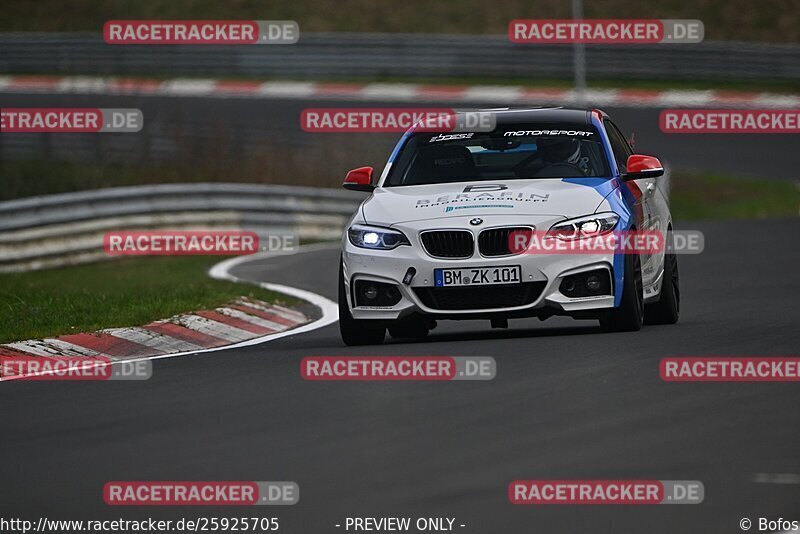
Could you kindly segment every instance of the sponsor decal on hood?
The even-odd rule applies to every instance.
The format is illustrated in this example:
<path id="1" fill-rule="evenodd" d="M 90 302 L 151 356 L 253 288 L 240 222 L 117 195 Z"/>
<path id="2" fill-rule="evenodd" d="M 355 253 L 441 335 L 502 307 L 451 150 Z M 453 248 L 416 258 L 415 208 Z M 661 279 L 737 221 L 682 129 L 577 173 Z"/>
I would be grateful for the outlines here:
<path id="1" fill-rule="evenodd" d="M 507 184 L 490 184 L 466 185 L 460 193 L 446 194 L 420 198 L 416 200 L 415 208 L 428 208 L 451 204 L 468 204 L 474 202 L 491 202 L 495 201 L 518 202 L 548 202 L 550 193 L 542 194 L 520 191 L 510 191 Z M 514 208 L 513 204 L 479 204 L 470 206 L 476 208 L 481 207 L 490 208 L 494 207 L 507 208 Z M 459 207 L 471 207 L 465 205 Z"/>
<path id="2" fill-rule="evenodd" d="M 605 195 L 592 184 L 558 179 L 526 179 L 502 180 L 495 182 L 462 182 L 406 186 L 378 187 L 362 206 L 363 216 L 368 223 L 388 225 L 417 220 L 443 218 L 464 214 L 484 216 L 494 213 L 498 214 L 526 216 L 552 215 L 559 216 L 578 216 L 594 212 L 602 202 Z"/>
<path id="3" fill-rule="evenodd" d="M 445 213 L 450 212 L 455 210 L 468 209 L 476 209 L 499 208 L 514 208 L 514 205 L 502 204 L 488 204 L 490 205 L 482 204 L 477 205 L 471 205 L 453 206 L 449 206 L 445 207 Z"/>

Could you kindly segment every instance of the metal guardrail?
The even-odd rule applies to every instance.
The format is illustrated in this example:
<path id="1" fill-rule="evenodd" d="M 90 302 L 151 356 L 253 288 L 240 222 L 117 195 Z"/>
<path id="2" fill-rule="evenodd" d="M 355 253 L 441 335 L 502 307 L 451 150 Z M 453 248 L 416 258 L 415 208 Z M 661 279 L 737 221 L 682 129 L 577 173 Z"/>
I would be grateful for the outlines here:
<path id="1" fill-rule="evenodd" d="M 531 45 L 513 44 L 504 36 L 407 34 L 302 33 L 299 43 L 289 46 L 114 46 L 105 44 L 100 34 L 90 33 L 0 33 L 0 73 L 139 75 L 143 74 L 215 76 L 240 76 L 317 79 L 351 77 L 460 77 L 538 79 L 571 79 L 573 70 L 571 45 Z M 696 44 L 654 45 L 595 45 L 586 47 L 587 74 L 590 79 L 689 80 L 696 81 L 800 81 L 800 45 L 735 42 L 705 42 Z"/>
<path id="2" fill-rule="evenodd" d="M 360 195 L 344 191 L 303 187 L 238 184 L 197 183 L 123 187 L 27 198 L 0 202 L 0 272 L 15 272 L 95 261 L 106 258 L 103 248 L 103 235 L 110 230 L 159 229 L 244 229 L 254 231 L 264 238 L 270 235 L 293 235 L 300 239 L 335 239 L 340 237 L 345 223 L 360 203 Z"/>

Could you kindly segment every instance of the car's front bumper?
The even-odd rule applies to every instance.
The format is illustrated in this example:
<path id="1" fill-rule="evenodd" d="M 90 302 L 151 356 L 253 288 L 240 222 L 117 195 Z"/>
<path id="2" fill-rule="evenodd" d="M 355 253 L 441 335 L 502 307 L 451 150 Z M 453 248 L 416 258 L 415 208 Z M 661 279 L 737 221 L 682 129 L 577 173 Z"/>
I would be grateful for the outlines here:
<path id="1" fill-rule="evenodd" d="M 468 318 L 506 316 L 547 316 L 557 314 L 580 316 L 614 308 L 614 255 L 609 253 L 595 254 L 520 254 L 508 256 L 484 257 L 477 253 L 469 259 L 441 259 L 430 256 L 420 244 L 419 232 L 437 228 L 431 222 L 441 226 L 441 220 L 416 222 L 392 227 L 402 231 L 410 240 L 412 246 L 401 246 L 389 251 L 365 249 L 353 246 L 345 236 L 343 243 L 343 272 L 349 307 L 355 319 L 384 320 L 396 320 L 412 314 L 420 314 L 441 318 Z M 528 293 L 522 304 L 516 294 L 506 306 L 501 296 L 490 300 L 494 303 L 489 307 L 483 306 L 478 302 L 465 308 L 445 309 L 423 296 L 435 287 L 434 269 L 445 268 L 497 267 L 520 264 L 524 289 Z M 607 270 L 610 282 L 608 295 L 571 298 L 560 291 L 561 282 L 565 276 L 598 269 Z M 353 285 L 358 279 L 395 285 L 402 297 L 394 306 L 354 306 Z M 519 218 L 506 216 L 485 217 L 485 223 L 475 229 L 469 226 L 470 217 L 456 217 L 447 220 L 447 227 L 471 230 L 476 238 L 481 230 L 491 227 L 520 225 Z M 473 286 L 461 289 L 462 298 L 469 298 L 469 291 L 484 292 L 490 287 L 507 294 L 514 291 L 509 286 Z M 540 228 L 548 228 L 563 217 L 544 216 L 524 223 Z M 402 283 L 410 267 L 417 271 L 409 285 Z M 523 290 L 523 286 L 515 283 L 516 288 Z"/>

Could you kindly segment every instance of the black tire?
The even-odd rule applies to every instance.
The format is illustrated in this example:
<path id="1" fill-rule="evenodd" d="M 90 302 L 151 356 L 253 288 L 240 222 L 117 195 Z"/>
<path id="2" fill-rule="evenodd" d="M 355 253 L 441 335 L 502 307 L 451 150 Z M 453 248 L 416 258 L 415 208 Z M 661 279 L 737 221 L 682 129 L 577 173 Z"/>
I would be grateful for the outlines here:
<path id="1" fill-rule="evenodd" d="M 344 343 L 349 346 L 374 345 L 379 345 L 383 343 L 386 335 L 386 328 L 383 326 L 377 326 L 374 321 L 364 320 L 355 320 L 352 316 L 347 303 L 346 292 L 344 283 L 343 268 L 340 261 L 338 300 L 340 334 Z"/>
<path id="2" fill-rule="evenodd" d="M 645 324 L 650 325 L 657 325 L 674 324 L 678 322 L 680 311 L 680 297 L 679 276 L 677 255 L 673 253 L 665 253 L 664 270 L 662 281 L 662 286 L 659 299 L 656 303 L 648 304 L 645 308 Z M 667 243 L 672 246 L 672 232 L 670 228 L 667 235 Z"/>
<path id="3" fill-rule="evenodd" d="M 637 331 L 642 328 L 644 313 L 643 292 L 641 270 L 641 261 L 638 254 L 625 254 L 625 267 L 621 305 L 600 319 L 600 325 L 606 332 L 620 332 Z"/>

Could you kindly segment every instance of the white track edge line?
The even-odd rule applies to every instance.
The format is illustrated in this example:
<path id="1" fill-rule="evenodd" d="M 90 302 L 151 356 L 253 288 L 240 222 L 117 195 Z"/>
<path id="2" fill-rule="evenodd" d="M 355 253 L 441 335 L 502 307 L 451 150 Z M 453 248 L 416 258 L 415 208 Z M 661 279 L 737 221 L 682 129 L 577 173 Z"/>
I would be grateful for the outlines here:
<path id="1" fill-rule="evenodd" d="M 309 291 L 284 285 L 264 282 L 254 282 L 237 278 L 230 273 L 230 269 L 241 264 L 269 257 L 305 253 L 338 248 L 340 244 L 326 243 L 303 246 L 294 251 L 266 252 L 232 258 L 216 264 L 208 271 L 208 275 L 214 279 L 253 284 L 265 289 L 281 293 L 310 302 L 320 308 L 322 315 L 319 319 L 293 329 L 262 336 L 224 346 L 184 352 L 149 356 L 95 364 L 97 366 L 115 365 L 129 362 L 175 358 L 195 354 L 216 352 L 231 349 L 255 345 L 292 335 L 308 332 L 327 326 L 338 321 L 338 304 L 324 297 Z M 0 382 L 19 380 L 23 380 L 30 377 L 52 374 L 52 372 L 41 372 L 23 376 L 0 377 Z"/>

